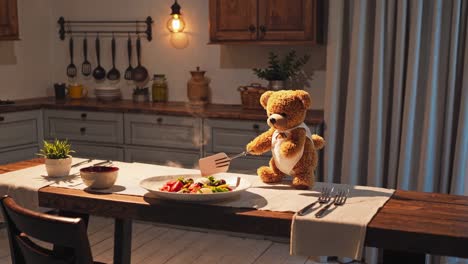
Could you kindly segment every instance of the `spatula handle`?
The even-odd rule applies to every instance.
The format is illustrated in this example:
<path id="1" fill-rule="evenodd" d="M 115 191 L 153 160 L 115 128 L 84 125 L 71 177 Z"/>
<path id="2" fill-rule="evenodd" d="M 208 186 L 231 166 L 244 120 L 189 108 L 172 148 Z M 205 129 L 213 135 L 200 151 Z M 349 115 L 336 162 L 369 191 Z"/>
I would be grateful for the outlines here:
<path id="1" fill-rule="evenodd" d="M 248 151 L 244 151 L 240 153 L 230 157 L 229 156 L 230 160 L 231 160 L 241 157 L 245 156 L 250 153 L 246 152 Z"/>

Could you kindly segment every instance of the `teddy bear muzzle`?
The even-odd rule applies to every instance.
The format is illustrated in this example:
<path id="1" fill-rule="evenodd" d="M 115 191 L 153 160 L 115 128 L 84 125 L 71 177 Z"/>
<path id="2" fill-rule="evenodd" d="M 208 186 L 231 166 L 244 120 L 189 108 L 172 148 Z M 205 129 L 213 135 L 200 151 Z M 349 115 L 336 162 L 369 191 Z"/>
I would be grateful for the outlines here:
<path id="1" fill-rule="evenodd" d="M 273 114 L 268 117 L 267 122 L 270 127 L 279 128 L 283 128 L 287 123 L 286 118 L 283 116 L 279 114 Z"/>

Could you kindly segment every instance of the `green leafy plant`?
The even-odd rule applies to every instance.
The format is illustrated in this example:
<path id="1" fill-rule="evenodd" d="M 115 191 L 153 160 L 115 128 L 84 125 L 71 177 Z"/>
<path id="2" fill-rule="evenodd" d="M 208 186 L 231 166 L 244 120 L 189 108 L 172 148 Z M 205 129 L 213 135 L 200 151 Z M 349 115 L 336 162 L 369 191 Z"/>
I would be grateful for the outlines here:
<path id="1" fill-rule="evenodd" d="M 279 56 L 273 52 L 269 52 L 268 67 L 263 69 L 255 68 L 253 70 L 257 77 L 270 81 L 275 80 L 286 80 L 295 77 L 300 71 L 303 66 L 308 62 L 310 58 L 309 53 L 301 57 L 297 57 L 296 51 L 292 50 L 285 57 L 280 60 Z"/>
<path id="2" fill-rule="evenodd" d="M 136 95 L 144 95 L 149 94 L 149 88 L 147 87 L 137 87 L 133 89 L 133 94 Z"/>
<path id="3" fill-rule="evenodd" d="M 71 144 L 66 140 L 60 141 L 62 140 L 55 139 L 55 141 L 51 142 L 44 141 L 44 145 L 43 147 L 37 155 L 50 159 L 61 159 L 68 158 L 70 154 L 70 153 L 74 153 L 75 151 L 71 149 Z"/>

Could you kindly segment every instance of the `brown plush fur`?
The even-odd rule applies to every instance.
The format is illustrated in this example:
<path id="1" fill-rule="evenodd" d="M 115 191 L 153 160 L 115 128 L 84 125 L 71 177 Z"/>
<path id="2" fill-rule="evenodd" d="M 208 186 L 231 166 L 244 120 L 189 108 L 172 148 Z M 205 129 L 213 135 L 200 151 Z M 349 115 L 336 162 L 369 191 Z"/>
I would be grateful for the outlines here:
<path id="1" fill-rule="evenodd" d="M 307 110 L 311 103 L 310 97 L 307 92 L 300 90 L 295 91 L 289 90 L 284 90 L 275 92 L 271 91 L 266 92 L 261 96 L 260 101 L 261 105 L 266 109 L 268 117 L 267 122 L 271 128 L 251 141 L 246 147 L 247 151 L 255 155 L 260 155 L 272 149 L 272 137 L 275 130 L 280 132 L 297 126 L 304 122 Z M 306 189 L 313 186 L 314 172 L 318 162 L 318 150 L 323 148 L 325 144 L 323 138 L 317 135 L 312 135 L 312 141 L 307 139 L 306 131 L 301 128 L 295 128 L 282 144 L 280 148 L 281 153 L 286 157 L 294 156 L 304 146 L 303 154 L 299 161 L 293 168 L 293 180 L 292 185 L 298 189 Z M 264 182 L 269 183 L 280 182 L 285 174 L 278 169 L 273 158 L 271 158 L 269 166 L 261 166 L 257 171 L 258 174 Z M 272 117 L 276 122 L 271 122 Z"/>

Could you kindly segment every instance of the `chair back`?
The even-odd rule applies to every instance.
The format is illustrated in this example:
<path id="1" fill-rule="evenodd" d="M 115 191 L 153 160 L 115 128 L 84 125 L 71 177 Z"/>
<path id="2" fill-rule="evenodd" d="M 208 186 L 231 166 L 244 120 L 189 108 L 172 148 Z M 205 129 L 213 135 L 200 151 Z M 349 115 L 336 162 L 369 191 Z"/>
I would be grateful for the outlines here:
<path id="1" fill-rule="evenodd" d="M 4 216 L 8 234 L 12 263 L 15 264 L 32 263 L 37 264 L 88 264 L 93 263 L 90 246 L 86 231 L 86 225 L 81 218 L 72 218 L 49 215 L 29 210 L 18 205 L 11 197 L 5 196 L 0 201 L 2 211 Z M 46 242 L 53 244 L 54 248 L 67 249 L 62 251 L 47 249 L 33 242 L 30 238 L 34 238 Z M 61 252 L 67 252 L 67 254 L 59 253 Z"/>

